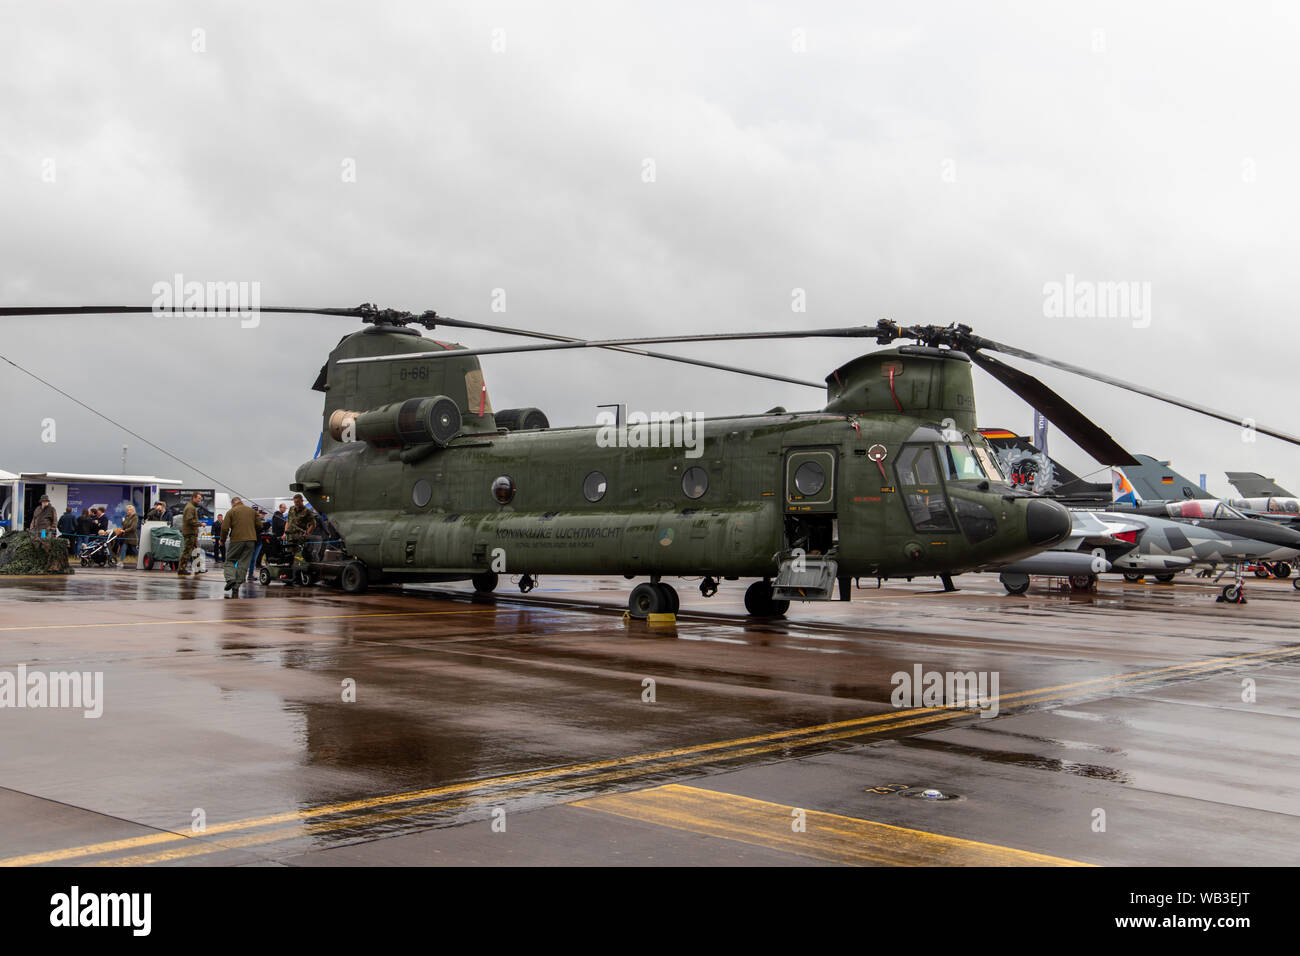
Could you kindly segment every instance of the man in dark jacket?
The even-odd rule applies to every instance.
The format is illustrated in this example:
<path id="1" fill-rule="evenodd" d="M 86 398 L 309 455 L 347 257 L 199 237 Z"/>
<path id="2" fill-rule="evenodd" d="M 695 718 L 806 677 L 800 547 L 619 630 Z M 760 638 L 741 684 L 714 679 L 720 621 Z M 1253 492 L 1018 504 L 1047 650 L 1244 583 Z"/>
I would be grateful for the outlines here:
<path id="1" fill-rule="evenodd" d="M 88 539 L 94 536 L 96 532 L 95 523 L 88 509 L 83 509 L 81 514 L 77 521 L 78 546 L 79 550 L 87 545 Z"/>
<path id="2" fill-rule="evenodd" d="M 278 539 L 284 536 L 286 528 L 286 518 L 287 504 L 281 503 L 276 512 L 273 513 L 271 520 L 271 532 L 272 536 Z"/>
<path id="3" fill-rule="evenodd" d="M 222 538 L 222 530 L 224 514 L 217 514 L 212 526 L 213 546 L 213 558 L 214 562 L 224 562 L 225 548 Z"/>
<path id="4" fill-rule="evenodd" d="M 70 554 L 74 556 L 78 554 L 77 537 L 77 517 L 69 506 L 59 519 L 58 528 L 60 534 L 68 543 Z"/>

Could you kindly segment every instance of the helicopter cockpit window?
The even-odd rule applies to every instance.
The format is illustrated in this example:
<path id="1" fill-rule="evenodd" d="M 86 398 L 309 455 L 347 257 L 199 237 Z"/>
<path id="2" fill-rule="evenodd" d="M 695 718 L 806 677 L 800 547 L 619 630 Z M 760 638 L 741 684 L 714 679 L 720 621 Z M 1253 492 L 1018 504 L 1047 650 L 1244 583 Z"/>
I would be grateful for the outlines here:
<path id="1" fill-rule="evenodd" d="M 510 503 L 515 495 L 515 486 L 513 480 L 508 476 L 500 476 L 492 483 L 492 493 L 497 502 L 503 505 Z"/>
<path id="2" fill-rule="evenodd" d="M 584 495 L 589 502 L 599 502 L 605 496 L 607 489 L 607 479 L 600 471 L 593 471 L 587 475 L 584 481 L 583 490 Z"/>
<path id="3" fill-rule="evenodd" d="M 946 467 L 948 479 L 982 479 L 986 476 L 972 448 L 964 443 L 954 443 L 943 446 L 943 455 Z"/>
<path id="4" fill-rule="evenodd" d="M 896 466 L 899 488 L 913 524 L 918 531 L 951 531 L 956 529 L 947 507 L 943 485 L 940 483 L 933 450 L 929 444 L 904 446 Z"/>
<path id="5" fill-rule="evenodd" d="M 1005 481 L 1006 477 L 1002 471 L 997 459 L 988 449 L 980 445 L 973 445 L 973 452 L 979 460 L 986 476 L 992 480 Z"/>
<path id="6" fill-rule="evenodd" d="M 703 468 L 695 466 L 688 469 L 684 474 L 682 480 L 683 493 L 690 499 L 698 499 L 704 495 L 708 487 L 708 474 Z"/>
<path id="7" fill-rule="evenodd" d="M 896 467 L 900 485 L 933 485 L 938 483 L 938 474 L 931 451 L 929 446 L 914 445 L 905 447 L 900 456 Z"/>

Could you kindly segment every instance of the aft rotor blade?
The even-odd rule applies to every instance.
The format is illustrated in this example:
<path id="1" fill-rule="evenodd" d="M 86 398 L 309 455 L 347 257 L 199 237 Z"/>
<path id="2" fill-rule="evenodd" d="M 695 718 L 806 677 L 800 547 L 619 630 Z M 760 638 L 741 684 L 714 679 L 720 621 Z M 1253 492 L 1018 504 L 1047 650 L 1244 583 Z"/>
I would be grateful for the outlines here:
<path id="1" fill-rule="evenodd" d="M 188 307 L 181 305 L 171 309 L 157 309 L 151 306 L 56 306 L 34 307 L 0 307 L 0 317 L 60 315 L 131 314 L 156 314 L 164 317 L 178 314 L 206 314 L 217 315 L 253 312 L 311 314 L 361 317 L 364 313 L 357 309 L 330 309 L 277 307 L 261 306 L 254 308 L 235 305 L 224 307 Z"/>
<path id="2" fill-rule="evenodd" d="M 576 339 L 540 344 L 466 349 L 440 353 L 432 353 L 427 357 L 473 356 L 591 348 L 615 348 L 636 354 L 649 355 L 647 351 L 633 346 L 652 344 L 672 344 L 704 342 L 840 337 L 874 337 L 879 333 L 875 327 L 851 327 L 831 329 L 685 335 L 599 340 L 584 340 Z M 404 360 L 410 358 L 410 352 L 339 360 L 341 364 L 357 364 Z"/>
<path id="3" fill-rule="evenodd" d="M 0 307 L 0 317 L 55 315 L 122 314 L 157 314 L 165 316 L 177 313 L 199 313 L 216 315 L 241 313 L 240 308 L 180 308 L 173 310 L 156 310 L 152 307 L 130 306 L 53 306 L 49 307 Z M 608 345 L 602 347 L 658 359 L 824 390 L 826 383 L 806 380 L 698 359 L 645 350 Z M 585 347 L 587 343 L 571 337 L 474 322 L 431 315 L 423 324 L 430 328 L 439 325 L 501 333 L 548 340 L 560 347 Z M 374 314 L 374 310 L 365 308 L 329 309 L 277 307 L 260 307 L 249 311 L 273 313 L 310 314 L 365 318 Z M 493 350 L 453 350 L 456 355 L 535 350 L 542 347 L 507 348 Z M 411 352 L 400 355 L 378 357 L 382 360 L 409 359 Z M 433 356 L 447 353 L 428 353 Z"/>
<path id="4" fill-rule="evenodd" d="M 1055 368 L 1148 397 L 1240 427 L 1247 427 L 1255 431 L 1300 446 L 1300 437 L 1255 423 L 1253 419 L 1220 411 L 1164 393 L 1074 365 L 1020 349 L 980 338 L 978 347 L 996 351 Z"/>
<path id="5" fill-rule="evenodd" d="M 1082 449 L 1100 463 L 1106 465 L 1137 465 L 1138 461 L 1104 430 L 1056 392 L 1035 377 L 978 351 L 971 351 L 970 356 L 972 361 L 1034 407 Z"/>

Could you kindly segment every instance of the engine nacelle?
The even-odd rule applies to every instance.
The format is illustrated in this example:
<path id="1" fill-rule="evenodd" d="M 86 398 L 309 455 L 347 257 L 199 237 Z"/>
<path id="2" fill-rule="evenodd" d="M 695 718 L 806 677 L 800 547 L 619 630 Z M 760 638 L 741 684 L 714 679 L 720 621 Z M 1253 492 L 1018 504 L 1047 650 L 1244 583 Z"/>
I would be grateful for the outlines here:
<path id="1" fill-rule="evenodd" d="M 330 414 L 329 433 L 335 441 L 363 441 L 379 447 L 434 444 L 443 447 L 460 433 L 462 426 L 461 412 L 455 401 L 445 395 L 412 399 L 361 412 L 340 409 Z"/>

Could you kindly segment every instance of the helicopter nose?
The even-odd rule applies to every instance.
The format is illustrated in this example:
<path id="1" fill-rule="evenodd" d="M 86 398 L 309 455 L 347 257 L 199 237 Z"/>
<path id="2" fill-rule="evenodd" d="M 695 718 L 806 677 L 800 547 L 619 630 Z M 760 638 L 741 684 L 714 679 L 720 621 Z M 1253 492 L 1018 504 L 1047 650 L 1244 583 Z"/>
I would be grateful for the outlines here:
<path id="1" fill-rule="evenodd" d="M 1050 546 L 1065 540 L 1072 530 L 1072 518 L 1069 511 L 1057 502 L 1044 500 L 1035 500 L 1028 504 L 1026 519 L 1026 529 L 1028 540 L 1035 545 Z"/>

